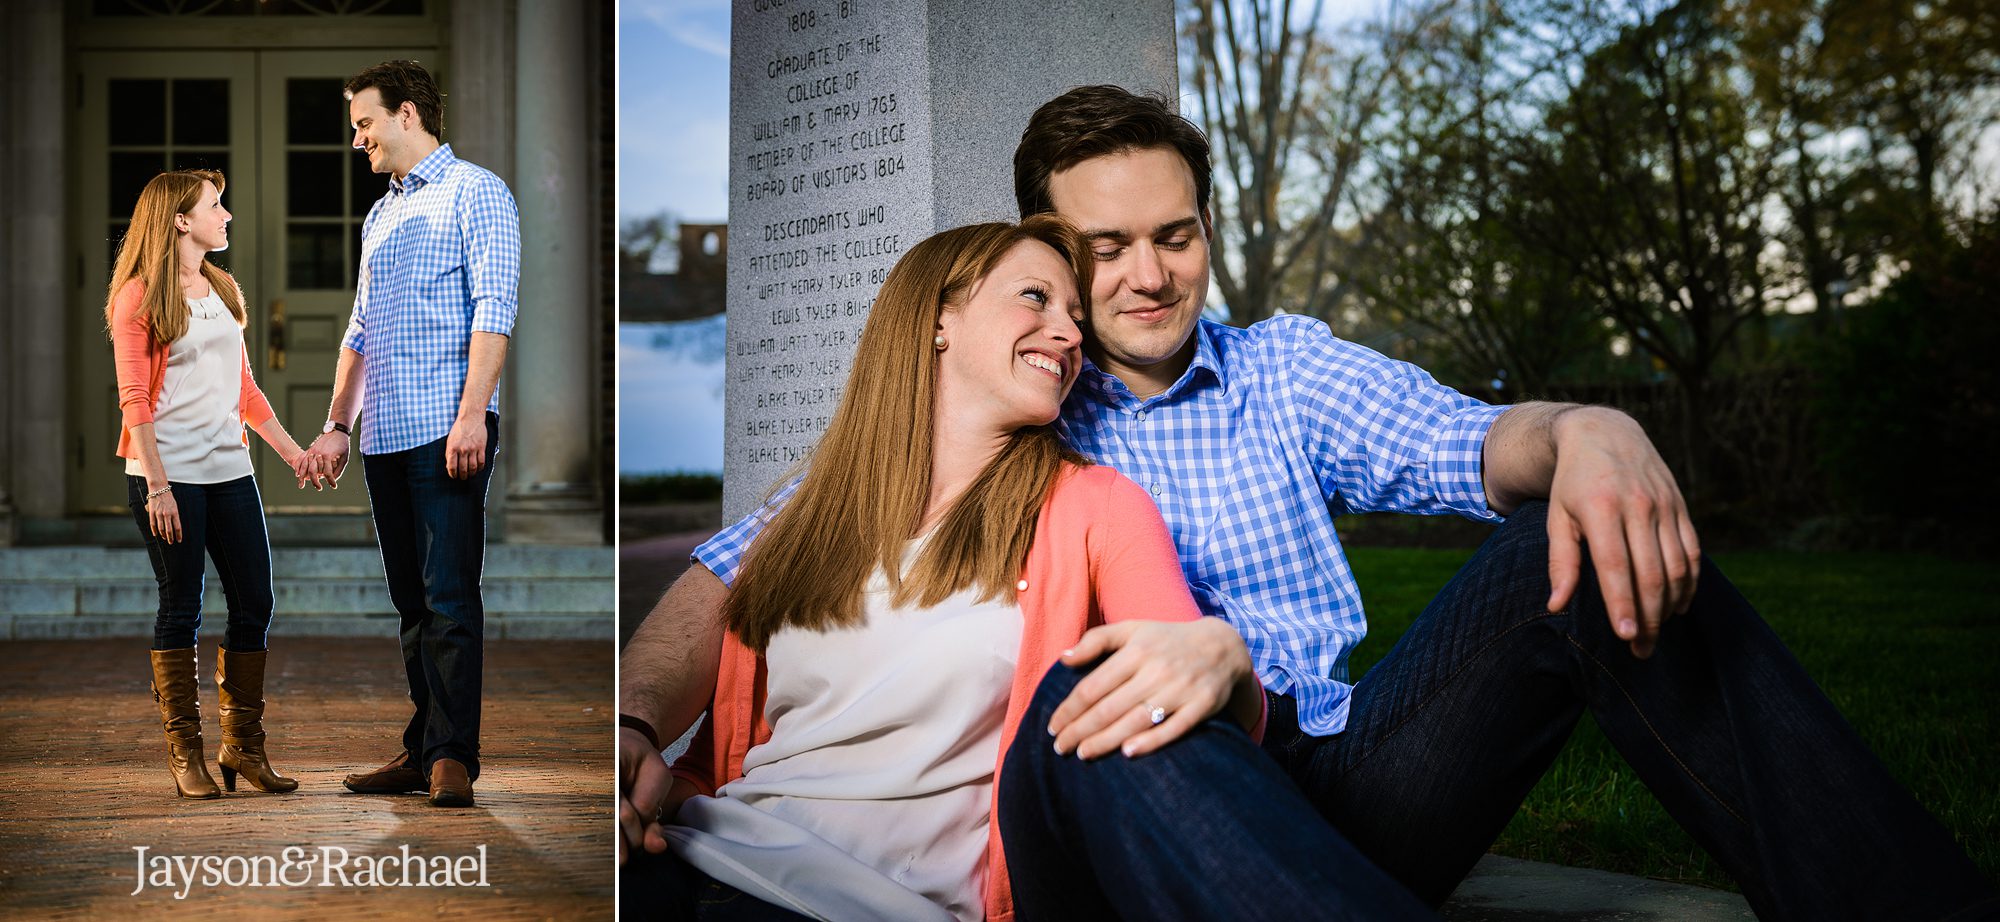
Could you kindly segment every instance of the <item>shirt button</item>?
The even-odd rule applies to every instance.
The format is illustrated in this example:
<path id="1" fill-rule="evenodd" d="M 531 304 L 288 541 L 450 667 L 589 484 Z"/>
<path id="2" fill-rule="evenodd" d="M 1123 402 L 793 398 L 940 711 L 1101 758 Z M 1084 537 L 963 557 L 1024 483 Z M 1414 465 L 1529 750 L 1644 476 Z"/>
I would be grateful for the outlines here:
<path id="1" fill-rule="evenodd" d="M 1136 417 L 1141 420 L 1146 419 L 1148 411 L 1144 410 L 1140 410 L 1136 412 Z"/>
<path id="2" fill-rule="evenodd" d="M 1160 485 L 1154 482 L 1151 486 L 1151 491 L 1155 496 L 1161 495 L 1162 491 Z"/>
<path id="3" fill-rule="evenodd" d="M 1025 579 L 1018 581 L 1016 585 L 1017 591 L 1026 591 L 1029 587 L 1029 583 Z"/>

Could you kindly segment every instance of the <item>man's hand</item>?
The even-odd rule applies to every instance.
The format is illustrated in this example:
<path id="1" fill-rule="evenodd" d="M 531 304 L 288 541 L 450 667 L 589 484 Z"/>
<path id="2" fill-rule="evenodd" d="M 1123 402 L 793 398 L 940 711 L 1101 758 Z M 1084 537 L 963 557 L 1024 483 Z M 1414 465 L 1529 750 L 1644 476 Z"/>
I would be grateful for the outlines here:
<path id="1" fill-rule="evenodd" d="M 676 814 L 681 803 L 694 793 L 693 787 L 672 777 L 662 755 L 642 733 L 630 727 L 621 727 L 618 735 L 620 780 L 618 861 L 621 866 L 628 860 L 628 849 L 641 849 L 656 854 L 665 851 L 667 845 L 661 822 Z"/>
<path id="2" fill-rule="evenodd" d="M 318 491 L 330 486 L 337 489 L 339 479 L 347 464 L 349 456 L 349 442 L 347 434 L 336 431 L 321 434 L 312 443 L 294 462 L 294 472 L 301 490 L 310 484 Z"/>
<path id="3" fill-rule="evenodd" d="M 1129 758 L 1150 753 L 1183 735 L 1229 704 L 1242 704 L 1237 717 L 1256 717 L 1251 711 L 1264 705 L 1243 640 L 1228 623 L 1206 616 L 1191 622 L 1127 621 L 1092 628 L 1060 661 L 1078 667 L 1110 653 L 1072 692 L 1057 709 L 1048 729 L 1058 752 L 1094 759 L 1122 749 Z M 1150 717 L 1157 708 L 1165 719 L 1156 725 Z"/>
<path id="4" fill-rule="evenodd" d="M 456 479 L 470 479 L 484 467 L 487 442 L 487 427 L 483 410 L 474 416 L 461 416 L 456 419 L 446 438 L 445 453 L 446 468 L 448 475 Z"/>
<path id="5" fill-rule="evenodd" d="M 1610 622 L 1617 636 L 1630 642 L 1635 657 L 1649 658 L 1664 620 L 1688 609 L 1699 577 L 1700 551 L 1696 533 L 1675 480 L 1642 428 L 1626 414 L 1602 408 L 1582 407 L 1565 412 L 1552 422 L 1556 461 L 1548 495 L 1550 611 L 1558 611 L 1569 605 L 1581 576 L 1582 545 L 1588 545 Z"/>

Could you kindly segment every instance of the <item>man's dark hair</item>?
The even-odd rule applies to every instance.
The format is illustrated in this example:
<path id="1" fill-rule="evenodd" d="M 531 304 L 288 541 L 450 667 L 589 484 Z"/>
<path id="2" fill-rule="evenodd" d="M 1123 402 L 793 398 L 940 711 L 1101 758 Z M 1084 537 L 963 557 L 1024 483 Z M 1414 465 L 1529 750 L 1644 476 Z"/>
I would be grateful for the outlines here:
<path id="1" fill-rule="evenodd" d="M 1051 175 L 1090 158 L 1131 150 L 1166 147 L 1178 153 L 1189 167 L 1195 182 L 1195 203 L 1198 211 L 1207 209 L 1211 188 L 1210 146 L 1201 130 L 1179 114 L 1171 100 L 1161 96 L 1135 94 L 1115 85 L 1091 85 L 1070 90 L 1040 107 L 1030 119 L 1013 159 L 1017 202 L 1022 218 L 1055 210 L 1048 191 Z"/>
<path id="2" fill-rule="evenodd" d="M 350 100 L 359 92 L 372 88 L 380 93 L 384 108 L 394 114 L 405 101 L 412 103 L 419 117 L 421 127 L 434 137 L 443 140 L 442 96 L 432 75 L 415 60 L 394 60 L 371 66 L 346 82 L 343 95 Z"/>

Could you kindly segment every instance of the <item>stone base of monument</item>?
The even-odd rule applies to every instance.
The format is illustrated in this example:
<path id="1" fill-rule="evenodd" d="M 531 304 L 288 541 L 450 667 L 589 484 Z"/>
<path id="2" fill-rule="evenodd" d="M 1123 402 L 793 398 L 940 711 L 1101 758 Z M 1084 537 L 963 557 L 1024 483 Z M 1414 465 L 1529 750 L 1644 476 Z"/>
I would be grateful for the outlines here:
<path id="1" fill-rule="evenodd" d="M 1606 872 L 1486 855 L 1444 905 L 1441 915 L 1448 922 L 1535 922 L 1540 919 L 1567 922 L 1637 922 L 1641 920 L 1673 920 L 1689 922 L 1734 922 L 1756 918 L 1744 898 L 1736 893 Z"/>

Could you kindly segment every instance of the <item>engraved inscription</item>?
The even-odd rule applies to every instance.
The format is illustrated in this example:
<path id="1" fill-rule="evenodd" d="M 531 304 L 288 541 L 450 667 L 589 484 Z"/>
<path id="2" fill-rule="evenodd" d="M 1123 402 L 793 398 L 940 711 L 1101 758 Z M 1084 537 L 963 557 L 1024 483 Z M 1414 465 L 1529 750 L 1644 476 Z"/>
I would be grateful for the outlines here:
<path id="1" fill-rule="evenodd" d="M 790 466 L 805 458 L 837 406 L 874 293 L 904 250 L 933 230 L 928 143 L 927 77 L 921 0 L 736 0 L 732 57 L 731 259 L 728 272 L 729 324 L 726 512 L 738 514 Z"/>

